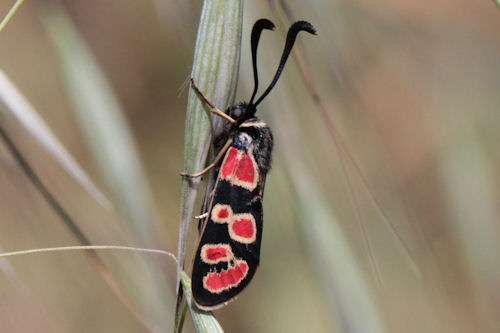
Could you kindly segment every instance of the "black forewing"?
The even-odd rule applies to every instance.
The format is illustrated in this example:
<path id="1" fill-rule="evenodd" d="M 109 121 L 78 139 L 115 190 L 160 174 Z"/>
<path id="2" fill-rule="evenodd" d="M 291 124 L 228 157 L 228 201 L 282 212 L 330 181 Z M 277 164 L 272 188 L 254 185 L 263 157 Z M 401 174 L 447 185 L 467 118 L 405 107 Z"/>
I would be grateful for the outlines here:
<path id="1" fill-rule="evenodd" d="M 252 137 L 251 150 L 258 165 L 259 181 L 255 189 L 250 191 L 242 187 L 233 185 L 228 181 L 219 178 L 220 164 L 217 169 L 213 194 L 205 203 L 209 203 L 208 207 L 203 209 L 203 213 L 208 209 L 208 216 L 201 231 L 200 240 L 194 262 L 192 276 L 192 290 L 194 299 L 199 307 L 209 310 L 219 307 L 239 294 L 250 282 L 259 264 L 263 225 L 263 219 L 262 198 L 266 176 L 270 168 L 273 143 L 271 130 L 267 126 L 239 128 L 231 137 L 236 138 L 238 134 L 244 132 Z M 228 262 L 222 262 L 215 264 L 207 264 L 201 260 L 201 247 L 206 244 L 229 244 L 236 260 L 241 258 L 247 262 L 249 270 L 245 278 L 237 286 L 219 293 L 211 293 L 203 287 L 203 279 L 209 272 L 220 272 L 228 269 Z M 235 241 L 230 238 L 227 224 L 216 223 L 211 220 L 212 209 L 217 203 L 231 206 L 234 214 L 249 213 L 253 215 L 256 223 L 256 239 L 254 243 L 246 244 Z M 216 149 L 223 146 L 228 137 L 227 135 L 216 140 Z M 259 120 L 255 118 L 251 121 L 258 122 Z M 233 145 L 236 149 L 240 148 Z"/>
<path id="2" fill-rule="evenodd" d="M 243 188 L 231 185 L 228 181 L 220 180 L 217 183 L 212 207 L 218 203 L 223 204 L 227 204 L 231 206 L 234 214 L 245 213 L 251 213 L 255 219 L 256 225 L 256 241 L 251 244 L 245 244 L 234 241 L 230 238 L 227 224 L 215 223 L 210 219 L 211 211 L 201 236 L 199 246 L 197 250 L 193 267 L 192 278 L 192 288 L 193 296 L 197 304 L 203 308 L 211 308 L 216 307 L 236 296 L 240 291 L 246 287 L 254 275 L 259 262 L 261 238 L 262 238 L 262 203 L 259 195 L 253 195 L 258 188 L 251 192 Z M 223 269 L 228 270 L 228 263 L 224 262 L 212 265 L 206 263 L 201 260 L 201 247 L 205 244 L 230 244 L 235 259 L 243 259 L 248 263 L 249 270 L 244 280 L 237 286 L 217 294 L 210 292 L 203 287 L 203 278 L 210 272 L 216 271 L 220 273 Z"/>

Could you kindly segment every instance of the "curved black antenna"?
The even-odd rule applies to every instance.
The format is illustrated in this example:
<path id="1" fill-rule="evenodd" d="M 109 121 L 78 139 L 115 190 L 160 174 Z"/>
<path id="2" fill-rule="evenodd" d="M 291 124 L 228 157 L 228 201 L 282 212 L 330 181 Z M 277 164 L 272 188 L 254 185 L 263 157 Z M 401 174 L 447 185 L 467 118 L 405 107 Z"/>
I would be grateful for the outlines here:
<path id="1" fill-rule="evenodd" d="M 295 42 L 297 34 L 301 31 L 305 31 L 315 35 L 317 35 L 317 31 L 309 22 L 303 21 L 298 21 L 293 23 L 288 32 L 285 45 L 281 59 L 278 68 L 272 81 L 269 86 L 259 99 L 255 102 L 254 106 L 256 106 L 267 96 L 274 86 L 278 80 L 280 76 L 286 62 Z"/>
<path id="2" fill-rule="evenodd" d="M 252 105 L 254 99 L 258 89 L 258 84 L 257 61 L 257 49 L 261 34 L 264 29 L 270 30 L 274 30 L 275 26 L 270 20 L 264 19 L 259 19 L 254 25 L 252 30 L 251 37 L 251 46 L 253 67 L 254 81 L 254 90 L 252 94 L 251 98 L 248 105 Z"/>

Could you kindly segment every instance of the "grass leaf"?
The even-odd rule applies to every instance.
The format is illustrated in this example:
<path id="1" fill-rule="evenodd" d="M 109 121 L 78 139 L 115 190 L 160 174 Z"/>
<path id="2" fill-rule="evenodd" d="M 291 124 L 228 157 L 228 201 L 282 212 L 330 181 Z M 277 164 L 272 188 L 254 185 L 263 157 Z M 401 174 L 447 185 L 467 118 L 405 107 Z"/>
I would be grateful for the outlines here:
<path id="1" fill-rule="evenodd" d="M 5 109 L 16 118 L 19 123 L 37 140 L 39 144 L 61 164 L 65 170 L 101 204 L 105 209 L 111 209 L 111 203 L 92 181 L 71 155 L 57 138 L 34 108 L 17 89 L 4 72 L 0 70 L 0 105 L 4 105 Z"/>
<path id="2" fill-rule="evenodd" d="M 181 283 L 185 294 L 187 299 L 188 305 L 193 321 L 195 327 L 198 333 L 212 333 L 223 332 L 222 328 L 211 312 L 203 311 L 197 308 L 195 304 L 191 300 L 192 297 L 191 292 L 191 281 L 188 275 L 183 271 L 181 273 Z"/>

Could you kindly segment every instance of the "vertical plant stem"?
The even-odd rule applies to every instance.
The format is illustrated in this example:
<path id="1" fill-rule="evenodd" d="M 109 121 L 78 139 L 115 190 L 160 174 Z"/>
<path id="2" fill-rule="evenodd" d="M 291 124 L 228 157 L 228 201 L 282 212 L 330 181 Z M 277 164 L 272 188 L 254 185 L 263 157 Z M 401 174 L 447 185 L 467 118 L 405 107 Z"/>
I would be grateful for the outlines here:
<path id="1" fill-rule="evenodd" d="M 214 105 L 223 110 L 232 104 L 234 100 L 239 68 L 243 0 L 205 0 L 203 6 L 200 21 L 191 76 Z M 203 168 L 209 151 L 212 135 L 220 130 L 221 120 L 216 117 L 210 118 L 206 108 L 192 89 L 189 90 L 185 129 L 184 160 L 184 171 L 190 173 L 197 172 Z M 181 221 L 179 230 L 177 283 L 179 283 L 185 257 L 186 241 L 200 178 L 189 179 L 185 178 L 182 182 Z"/>
<path id="2" fill-rule="evenodd" d="M 204 0 L 197 37 L 191 76 L 211 102 L 220 109 L 224 110 L 234 102 L 239 70 L 241 39 L 243 0 Z M 207 106 L 202 103 L 196 93 L 190 88 L 188 98 L 185 128 L 184 157 L 184 172 L 194 173 L 202 169 L 206 161 L 213 135 L 217 134 L 221 127 L 221 119 L 209 115 Z M 179 321 L 182 301 L 182 290 L 180 286 L 181 273 L 183 270 L 186 251 L 186 244 L 198 188 L 201 178 L 184 178 L 182 182 L 181 197 L 181 219 L 179 229 L 178 250 L 177 254 L 178 262 L 177 277 L 178 295 L 175 318 L 175 331 L 181 331 L 183 319 Z M 216 320 L 209 315 L 210 320 Z M 199 332 L 199 327 L 195 324 Z"/>

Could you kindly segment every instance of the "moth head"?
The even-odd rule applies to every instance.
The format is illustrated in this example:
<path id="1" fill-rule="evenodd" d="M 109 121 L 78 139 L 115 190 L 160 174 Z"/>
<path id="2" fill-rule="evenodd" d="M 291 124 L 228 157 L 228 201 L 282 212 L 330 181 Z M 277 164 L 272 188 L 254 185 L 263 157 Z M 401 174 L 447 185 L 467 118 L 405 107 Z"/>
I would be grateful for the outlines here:
<path id="1" fill-rule="evenodd" d="M 244 102 L 235 105 L 229 108 L 229 109 L 226 113 L 238 123 L 236 124 L 240 124 L 254 116 L 256 111 L 255 106 Z"/>

